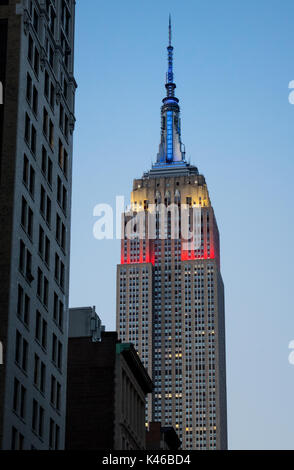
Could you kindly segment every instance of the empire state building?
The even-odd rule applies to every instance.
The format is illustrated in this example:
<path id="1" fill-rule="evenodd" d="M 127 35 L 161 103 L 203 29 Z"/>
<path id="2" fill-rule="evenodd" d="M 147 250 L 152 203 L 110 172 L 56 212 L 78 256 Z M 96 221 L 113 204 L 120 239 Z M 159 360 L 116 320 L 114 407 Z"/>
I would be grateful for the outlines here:
<path id="1" fill-rule="evenodd" d="M 169 23 L 168 68 L 166 83 L 166 93 L 161 110 L 161 139 L 157 159 L 150 171 L 134 181 L 131 196 L 131 209 L 123 214 L 123 233 L 121 249 L 121 261 L 117 269 L 117 330 L 122 341 L 133 343 L 140 357 L 153 380 L 154 388 L 146 407 L 146 427 L 150 421 L 161 422 L 163 426 L 173 426 L 181 439 L 183 449 L 227 449 L 226 374 L 225 341 L 224 288 L 220 268 L 219 231 L 204 176 L 185 159 L 185 149 L 181 139 L 181 126 L 179 101 L 175 94 L 171 24 Z"/>

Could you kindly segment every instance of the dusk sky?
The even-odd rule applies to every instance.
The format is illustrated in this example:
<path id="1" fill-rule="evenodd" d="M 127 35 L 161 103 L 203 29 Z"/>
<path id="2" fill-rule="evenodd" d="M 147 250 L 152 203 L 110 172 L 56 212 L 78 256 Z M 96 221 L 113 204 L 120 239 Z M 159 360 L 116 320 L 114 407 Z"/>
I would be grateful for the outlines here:
<path id="1" fill-rule="evenodd" d="M 78 85 L 76 105 L 76 127 L 74 143 L 70 307 L 94 306 L 108 330 L 115 330 L 116 266 L 120 261 L 120 242 L 116 240 L 98 241 L 93 236 L 94 217 L 93 210 L 96 204 L 107 203 L 114 206 L 116 196 L 124 195 L 128 204 L 134 178 L 140 178 L 156 159 L 160 137 L 160 105 L 165 93 L 164 83 L 167 66 L 168 14 L 172 14 L 176 94 L 180 101 L 182 121 L 182 139 L 186 147 L 187 157 L 206 178 L 221 237 L 221 263 L 226 295 L 227 377 L 229 449 L 294 449 L 294 365 L 289 364 L 289 342 L 294 339 L 293 274 L 294 259 L 293 248 L 293 184 L 294 106 L 289 103 L 289 82 L 294 79 L 294 0 L 248 0 L 122 1 L 79 0 L 77 4 L 75 74 Z"/>

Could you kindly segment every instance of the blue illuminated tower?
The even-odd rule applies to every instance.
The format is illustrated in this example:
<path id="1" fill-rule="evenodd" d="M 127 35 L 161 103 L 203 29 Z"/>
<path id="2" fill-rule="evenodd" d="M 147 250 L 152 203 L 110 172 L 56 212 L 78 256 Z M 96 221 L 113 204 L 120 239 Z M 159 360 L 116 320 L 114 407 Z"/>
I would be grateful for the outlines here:
<path id="1" fill-rule="evenodd" d="M 166 89 L 167 95 L 163 100 L 163 105 L 161 109 L 161 141 L 157 158 L 157 163 L 155 166 L 167 165 L 185 165 L 185 152 L 184 147 L 181 141 L 181 130 L 180 113 L 179 100 L 175 96 L 176 83 L 174 83 L 173 62 L 173 47 L 171 43 L 172 39 L 171 18 L 169 18 L 169 44 L 167 48 L 168 52 L 168 70 L 166 80 Z"/>
<path id="2" fill-rule="evenodd" d="M 168 68 L 166 83 L 166 93 L 161 110 L 161 139 L 157 158 L 150 171 L 144 173 L 142 178 L 134 180 L 131 198 L 131 210 L 124 214 L 124 231 L 131 224 L 134 236 L 130 239 L 125 232 L 121 246 L 121 262 L 117 270 L 117 329 L 122 342 L 132 342 L 154 383 L 153 393 L 148 399 L 146 410 L 146 427 L 150 421 L 161 422 L 163 426 L 173 426 L 181 439 L 183 449 L 227 449 L 226 378 L 224 288 L 220 268 L 219 232 L 204 176 L 199 173 L 197 167 L 186 162 L 184 146 L 181 141 L 180 112 L 179 101 L 176 97 L 173 70 L 173 49 L 171 41 L 171 21 L 169 21 Z M 201 220 L 198 245 L 187 246 L 184 230 L 188 226 L 193 232 L 195 212 Z M 144 223 L 143 238 L 138 235 L 141 217 Z M 173 237 L 173 224 L 179 220 L 179 231 Z M 154 236 L 149 236 L 150 220 L 153 220 Z M 175 208 L 178 213 L 178 219 L 172 215 Z M 183 206 L 188 212 L 188 217 L 184 216 Z M 130 435 L 129 446 L 134 445 Z"/>

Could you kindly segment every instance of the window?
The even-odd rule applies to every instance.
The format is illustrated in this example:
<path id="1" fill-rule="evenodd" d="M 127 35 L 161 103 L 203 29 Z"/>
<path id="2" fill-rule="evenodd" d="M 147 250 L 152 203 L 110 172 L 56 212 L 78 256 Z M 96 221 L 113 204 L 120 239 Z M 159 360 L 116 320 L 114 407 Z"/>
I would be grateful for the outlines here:
<path id="1" fill-rule="evenodd" d="M 37 388 L 43 393 L 45 392 L 46 370 L 46 366 L 45 365 L 40 359 L 37 354 L 35 354 L 34 365 L 34 383 Z"/>
<path id="2" fill-rule="evenodd" d="M 44 260 L 47 266 L 49 267 L 50 263 L 50 241 L 48 237 L 46 235 L 45 240 L 45 247 Z"/>
<path id="3" fill-rule="evenodd" d="M 49 185 L 52 186 L 52 174 L 53 166 L 52 161 L 48 155 L 47 154 L 45 147 L 43 145 L 42 150 L 42 166 L 41 166 L 43 174 L 45 177 Z"/>
<path id="4" fill-rule="evenodd" d="M 61 330 L 63 327 L 63 326 L 64 306 L 62 301 L 60 301 L 57 294 L 55 293 L 54 294 L 53 316 L 54 320 L 58 325 Z"/>
<path id="5" fill-rule="evenodd" d="M 60 428 L 56 423 L 55 434 L 55 450 L 58 450 L 59 448 L 59 440 L 60 432 Z"/>
<path id="6" fill-rule="evenodd" d="M 31 36 L 32 35 L 29 35 L 28 42 L 28 59 L 32 64 L 33 60 L 33 40 Z"/>
<path id="7" fill-rule="evenodd" d="M 45 349 L 47 348 L 47 324 L 46 319 L 42 318 L 41 314 L 37 309 L 36 313 L 35 330 L 35 339 L 39 342 L 41 346 Z"/>
<path id="8" fill-rule="evenodd" d="M 44 217 L 46 205 L 46 192 L 42 185 L 41 187 L 40 204 L 40 211 Z"/>
<path id="9" fill-rule="evenodd" d="M 26 155 L 24 155 L 23 168 L 23 182 L 28 188 L 29 182 L 29 161 Z"/>
<path id="10" fill-rule="evenodd" d="M 50 105 L 53 111 L 54 111 L 54 107 L 55 93 L 55 89 L 53 84 L 51 82 L 50 91 Z"/>
<path id="11" fill-rule="evenodd" d="M 59 126 L 65 137 L 68 139 L 69 121 L 69 119 L 67 115 L 64 110 L 64 108 L 61 103 L 60 105 L 59 116 Z"/>
<path id="12" fill-rule="evenodd" d="M 50 398 L 51 404 L 56 410 L 60 411 L 61 397 L 61 384 L 56 380 L 55 376 L 51 375 L 51 389 Z"/>
<path id="13" fill-rule="evenodd" d="M 49 126 L 49 143 L 52 150 L 54 146 L 54 126 L 52 121 L 50 119 Z"/>
<path id="14" fill-rule="evenodd" d="M 28 144 L 29 144 L 30 136 L 30 119 L 27 113 L 26 112 L 25 119 L 25 139 Z"/>
<path id="15" fill-rule="evenodd" d="M 49 17 L 49 27 L 51 31 L 51 32 L 54 36 L 55 26 L 55 17 L 56 19 L 55 13 L 51 5 L 49 8 L 49 13 L 48 11 Z"/>
<path id="16" fill-rule="evenodd" d="M 61 248 L 65 251 L 66 247 L 66 229 L 64 224 L 62 222 L 61 231 L 61 237 L 60 244 Z"/>
<path id="17" fill-rule="evenodd" d="M 25 140 L 27 144 L 30 148 L 33 154 L 35 155 L 36 153 L 36 147 L 37 135 L 36 130 L 33 124 L 32 125 L 28 114 L 26 112 L 25 119 Z"/>
<path id="18" fill-rule="evenodd" d="M 26 93 L 26 97 L 29 103 L 31 104 L 32 94 L 32 79 L 29 73 L 27 73 L 27 80 Z"/>
<path id="19" fill-rule="evenodd" d="M 43 131 L 46 137 L 48 137 L 48 126 L 49 118 L 48 113 L 45 107 L 43 109 Z"/>
<path id="20" fill-rule="evenodd" d="M 46 98 L 48 99 L 49 97 L 49 76 L 47 71 L 45 71 L 44 88 L 44 93 Z"/>
<path id="21" fill-rule="evenodd" d="M 28 353 L 28 344 L 26 340 L 22 336 L 18 330 L 16 332 L 15 359 L 16 363 L 26 372 L 27 371 Z"/>
<path id="22" fill-rule="evenodd" d="M 30 166 L 30 171 L 29 184 L 28 188 L 30 193 L 33 198 L 34 196 L 35 180 L 35 172 L 32 166 Z"/>
<path id="23" fill-rule="evenodd" d="M 46 221 L 49 226 L 50 226 L 51 222 L 51 201 L 49 197 L 49 196 L 46 195 L 46 192 L 43 186 L 41 185 L 40 205 L 40 211 L 42 215 Z"/>
<path id="24" fill-rule="evenodd" d="M 64 125 L 64 109 L 62 105 L 63 104 L 60 104 L 59 121 L 59 125 L 61 130 L 63 131 Z"/>
<path id="25" fill-rule="evenodd" d="M 13 409 L 16 413 L 18 411 L 18 407 L 19 395 L 20 384 L 18 380 L 15 377 L 14 381 L 14 385 L 13 402 Z"/>
<path id="26" fill-rule="evenodd" d="M 68 153 L 67 153 L 61 140 L 59 138 L 59 157 L 58 159 L 59 165 L 63 173 L 67 178 L 68 175 Z"/>
<path id="27" fill-rule="evenodd" d="M 38 92 L 35 86 L 33 88 L 33 99 L 32 108 L 35 115 L 37 116 L 38 112 Z"/>
<path id="28" fill-rule="evenodd" d="M 60 429 L 58 425 L 56 424 L 52 418 L 50 418 L 49 435 L 49 448 L 52 449 L 57 450 L 59 449 Z"/>
<path id="29" fill-rule="evenodd" d="M 26 232 L 30 239 L 32 239 L 33 233 L 33 212 L 29 206 L 25 198 L 23 197 L 22 197 L 21 218 L 21 224 L 25 232 Z"/>
<path id="30" fill-rule="evenodd" d="M 61 384 L 57 382 L 56 399 L 56 408 L 59 412 L 60 411 L 61 405 Z"/>
<path id="31" fill-rule="evenodd" d="M 32 274 L 32 256 L 29 250 L 27 249 L 23 240 L 20 240 L 20 244 L 19 263 L 19 268 L 20 272 L 24 275 L 29 283 L 31 283 L 32 282 L 34 278 Z"/>
<path id="32" fill-rule="evenodd" d="M 45 239 L 44 231 L 40 225 L 39 230 L 39 253 L 42 258 L 43 258 L 44 248 L 44 237 Z"/>
<path id="33" fill-rule="evenodd" d="M 50 241 L 48 237 L 46 236 L 44 231 L 41 225 L 39 227 L 39 254 L 49 268 L 50 262 Z"/>
<path id="34" fill-rule="evenodd" d="M 12 429 L 11 444 L 11 450 L 23 450 L 24 438 L 24 437 L 13 425 Z"/>
<path id="35" fill-rule="evenodd" d="M 22 360 L 21 365 L 23 370 L 26 371 L 27 371 L 28 355 L 28 343 L 23 337 L 22 346 Z"/>
<path id="36" fill-rule="evenodd" d="M 49 61 L 50 65 L 52 68 L 53 70 L 54 68 L 54 51 L 52 46 L 50 44 L 49 49 Z"/>
<path id="37" fill-rule="evenodd" d="M 57 361 L 57 338 L 55 334 L 53 332 L 52 341 L 52 360 L 55 364 Z"/>
<path id="38" fill-rule="evenodd" d="M 56 379 L 52 374 L 51 376 L 51 387 L 50 400 L 52 405 L 54 406 L 56 401 Z"/>
<path id="39" fill-rule="evenodd" d="M 40 75 L 39 74 L 39 53 L 36 47 L 35 48 L 34 61 L 34 65 L 33 65 L 35 73 L 36 73 L 36 76 Z"/>
<path id="40" fill-rule="evenodd" d="M 35 172 L 33 168 L 29 163 L 29 161 L 28 157 L 24 154 L 23 169 L 23 182 L 32 197 L 34 197 L 35 177 Z"/>
<path id="41" fill-rule="evenodd" d="M 59 204 L 65 213 L 66 213 L 67 205 L 67 191 L 65 187 L 62 183 L 61 177 L 57 176 L 57 200 Z"/>
<path id="42" fill-rule="evenodd" d="M 19 317 L 23 322 L 27 327 L 29 323 L 30 305 L 30 299 L 28 295 L 24 293 L 24 289 L 23 288 L 19 283 L 18 288 L 17 309 L 17 313 Z"/>
<path id="43" fill-rule="evenodd" d="M 32 428 L 35 432 L 37 429 L 38 411 L 38 404 L 36 400 L 33 400 L 32 418 Z"/>
<path id="44" fill-rule="evenodd" d="M 42 322 L 42 328 L 41 343 L 43 348 L 46 349 L 47 345 L 47 324 L 46 320 L 43 319 Z"/>
<path id="45" fill-rule="evenodd" d="M 69 119 L 67 115 L 65 115 L 64 133 L 64 134 L 66 138 L 67 139 L 68 139 L 69 125 Z"/>
<path id="46" fill-rule="evenodd" d="M 42 318 L 40 313 L 37 309 L 36 313 L 35 330 L 35 339 L 40 342 L 41 336 L 41 318 Z"/>
<path id="47" fill-rule="evenodd" d="M 34 384 L 37 385 L 38 385 L 39 379 L 39 372 L 40 360 L 38 356 L 38 355 L 35 354 L 34 361 Z"/>
<path id="48" fill-rule="evenodd" d="M 31 130 L 31 150 L 34 155 L 36 154 L 36 141 L 37 137 L 36 130 L 34 126 L 35 125 L 32 125 Z"/>
<path id="49" fill-rule="evenodd" d="M 57 213 L 56 218 L 56 240 L 61 247 L 64 252 L 66 248 L 66 228 L 61 219 L 59 215 Z"/>
<path id="50" fill-rule="evenodd" d="M 63 93 L 65 98 L 67 99 L 68 95 L 68 84 L 65 78 L 64 77 L 63 84 Z"/>
<path id="51" fill-rule="evenodd" d="M 38 403 L 34 398 L 33 400 L 32 421 L 32 428 L 35 433 L 41 438 L 43 437 L 44 425 L 44 410 Z"/>
<path id="52" fill-rule="evenodd" d="M 30 207 L 28 209 L 28 218 L 27 229 L 27 233 L 30 239 L 32 239 L 33 233 L 33 213 Z"/>
<path id="53" fill-rule="evenodd" d="M 54 443 L 54 430 L 55 424 L 52 418 L 50 418 L 49 435 L 49 449 L 53 449 Z"/>
<path id="54" fill-rule="evenodd" d="M 64 284 L 65 278 L 64 280 L 65 274 L 65 268 L 64 264 L 61 260 L 58 254 L 56 252 L 55 257 L 55 279 L 57 283 L 61 288 L 62 289 L 64 289 L 65 282 Z"/>
<path id="55" fill-rule="evenodd" d="M 48 280 L 40 268 L 38 268 L 37 287 L 37 294 L 40 300 L 47 309 L 48 306 L 48 298 L 49 286 L 49 282 Z"/>
<path id="56" fill-rule="evenodd" d="M 62 370 L 62 353 L 63 347 L 61 342 L 59 340 L 58 342 L 58 346 L 57 361 L 57 365 L 58 369 Z"/>
<path id="57" fill-rule="evenodd" d="M 49 115 L 47 110 L 44 106 L 43 111 L 43 131 L 50 145 L 51 149 L 53 149 L 54 145 L 54 127 L 53 123 L 50 118 L 49 120 Z"/>
<path id="58" fill-rule="evenodd" d="M 59 340 L 58 342 L 57 336 L 53 333 L 52 340 L 52 360 L 55 365 L 61 370 L 62 368 L 62 353 L 63 347 L 62 349 L 62 344 Z"/>
<path id="59" fill-rule="evenodd" d="M 37 12 L 34 8 L 33 21 L 33 26 L 37 34 L 38 34 L 39 26 L 39 17 Z"/>

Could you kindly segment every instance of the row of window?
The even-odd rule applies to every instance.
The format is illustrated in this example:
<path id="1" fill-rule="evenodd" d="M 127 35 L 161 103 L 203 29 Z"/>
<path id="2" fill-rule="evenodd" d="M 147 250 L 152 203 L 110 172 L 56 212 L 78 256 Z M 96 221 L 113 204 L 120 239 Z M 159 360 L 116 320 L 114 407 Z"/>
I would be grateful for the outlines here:
<path id="1" fill-rule="evenodd" d="M 17 302 L 17 314 L 19 318 L 24 324 L 29 329 L 30 311 L 30 299 L 29 295 L 25 292 L 23 287 L 19 283 L 18 287 Z M 43 349 L 46 349 L 47 343 L 47 323 L 42 317 L 41 313 L 37 310 L 36 314 L 35 329 L 35 339 L 42 345 Z M 58 295 L 54 292 L 53 318 L 56 323 L 62 331 L 63 325 L 64 307 L 63 302 L 59 300 Z"/>
<path id="2" fill-rule="evenodd" d="M 17 329 L 16 331 L 15 354 L 15 361 L 18 366 L 26 373 L 28 372 L 28 356 L 29 346 L 27 341 Z M 58 339 L 54 332 L 52 335 L 52 343 L 51 360 L 59 370 L 62 370 L 63 344 Z M 43 336 L 42 339 L 45 349 L 47 345 L 47 325 L 43 323 L 43 329 L 45 325 L 45 331 L 46 332 L 42 331 Z M 36 368 L 36 355 L 35 354 L 34 362 Z M 35 368 L 35 371 L 37 372 L 40 370 Z M 42 377 L 41 373 L 38 377 Z M 36 336 L 38 333 L 36 330 Z"/>
<path id="3" fill-rule="evenodd" d="M 32 255 L 30 251 L 22 240 L 20 240 L 19 265 L 19 269 L 30 285 L 34 278 L 32 271 Z M 47 309 L 48 306 L 49 281 L 40 267 L 38 267 L 37 276 L 37 294 L 40 300 Z M 50 241 L 47 236 L 45 237 L 42 227 L 40 225 L 39 240 L 39 254 L 49 268 L 50 248 Z M 55 281 L 64 292 L 65 286 L 65 266 L 59 255 L 56 252 L 55 257 L 55 268 L 54 266 Z"/>

